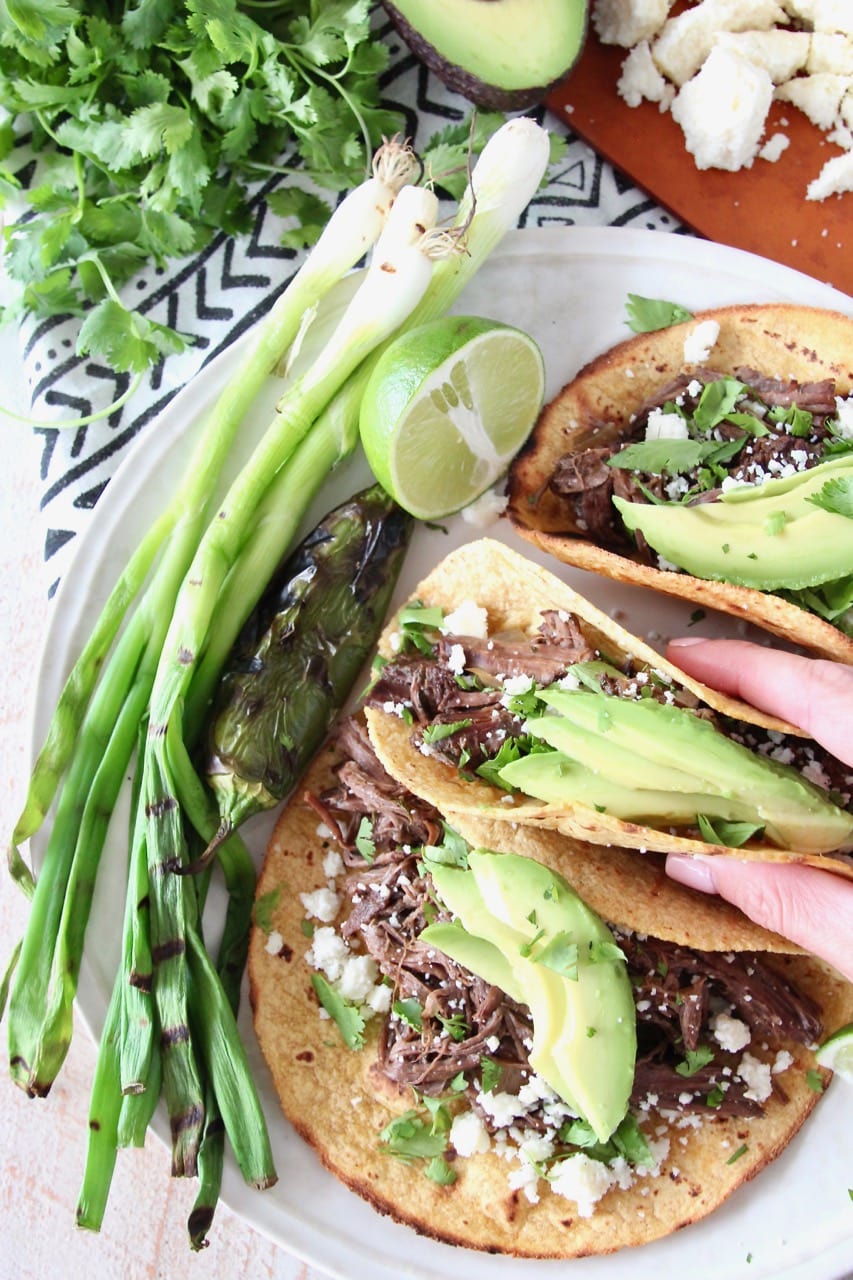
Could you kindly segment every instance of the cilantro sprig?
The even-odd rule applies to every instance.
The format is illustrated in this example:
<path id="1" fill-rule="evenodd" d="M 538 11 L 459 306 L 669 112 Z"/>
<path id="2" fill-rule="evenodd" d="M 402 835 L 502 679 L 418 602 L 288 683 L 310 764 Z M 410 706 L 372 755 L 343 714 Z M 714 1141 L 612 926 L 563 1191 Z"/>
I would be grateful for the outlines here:
<path id="1" fill-rule="evenodd" d="M 285 221 L 281 244 L 294 253 L 315 243 L 338 196 L 360 183 L 381 140 L 404 129 L 403 116 L 382 104 L 379 87 L 390 49 L 371 27 L 372 0 L 282 0 L 246 9 L 235 0 L 131 0 L 122 5 L 96 0 L 84 7 L 58 0 L 36 5 L 27 2 L 5 7 L 0 55 L 0 96 L 10 115 L 0 134 L 0 204 L 15 203 L 4 232 L 6 271 L 17 292 L 1 316 L 15 322 L 25 315 L 85 317 L 76 347 L 117 371 L 137 374 L 186 346 L 185 336 L 142 315 L 121 300 L 120 289 L 146 268 L 199 253 L 217 234 L 238 238 L 251 232 L 252 202 L 263 184 L 282 186 L 266 195 L 270 208 Z M 421 151 L 426 175 L 452 197 L 465 185 L 469 157 L 476 156 L 504 117 L 488 112 L 441 131 Z"/>

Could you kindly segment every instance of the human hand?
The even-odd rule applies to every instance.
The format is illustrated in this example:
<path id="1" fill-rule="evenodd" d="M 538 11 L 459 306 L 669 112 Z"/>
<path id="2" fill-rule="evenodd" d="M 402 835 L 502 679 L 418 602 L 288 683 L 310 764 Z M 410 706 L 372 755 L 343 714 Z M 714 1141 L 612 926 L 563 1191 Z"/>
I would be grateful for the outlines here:
<path id="1" fill-rule="evenodd" d="M 840 760 L 853 767 L 853 668 L 820 659 L 812 659 L 739 640 L 705 640 L 693 638 L 671 641 L 666 656 L 687 673 L 709 685 L 797 725 Z M 667 874 L 679 882 L 703 892 L 715 892 L 742 910 L 748 917 L 829 962 L 853 982 L 853 883 L 832 873 L 796 864 L 754 862 L 725 857 L 669 854 L 666 863 Z"/>

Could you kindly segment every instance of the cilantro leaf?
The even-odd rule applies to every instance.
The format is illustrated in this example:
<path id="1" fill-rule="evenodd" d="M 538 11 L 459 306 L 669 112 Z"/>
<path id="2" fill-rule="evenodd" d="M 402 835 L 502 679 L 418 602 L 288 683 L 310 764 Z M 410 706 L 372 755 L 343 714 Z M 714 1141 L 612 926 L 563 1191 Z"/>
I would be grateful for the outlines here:
<path id="1" fill-rule="evenodd" d="M 697 818 L 697 824 L 703 837 L 707 843 L 722 845 L 733 848 L 742 847 L 750 839 L 762 833 L 764 829 L 763 824 L 756 824 L 744 821 L 732 821 L 717 817 L 712 818 L 706 815 L 700 814 Z"/>
<path id="2" fill-rule="evenodd" d="M 376 852 L 375 843 L 373 839 L 373 824 L 370 818 L 364 815 L 360 821 L 355 840 L 355 846 L 367 863 L 373 863 Z"/>
<path id="3" fill-rule="evenodd" d="M 547 942 L 532 958 L 534 962 L 552 970 L 569 980 L 578 981 L 578 948 L 577 943 L 572 941 L 570 935 L 565 931 L 560 931 L 552 936 Z"/>
<path id="4" fill-rule="evenodd" d="M 689 1077 L 695 1074 L 703 1067 L 714 1061 L 714 1053 L 708 1046 L 700 1045 L 694 1050 L 687 1050 L 683 1061 L 678 1064 L 675 1069 L 678 1074 L 685 1077 Z"/>
<path id="5" fill-rule="evenodd" d="M 837 476 L 825 482 L 820 491 L 807 499 L 814 505 L 828 512 L 844 516 L 853 519 L 853 476 Z"/>
<path id="6" fill-rule="evenodd" d="M 481 1090 L 484 1094 L 496 1090 L 500 1082 L 502 1076 L 503 1070 L 502 1066 L 494 1060 L 489 1058 L 484 1058 L 481 1062 Z"/>
<path id="7" fill-rule="evenodd" d="M 77 343 L 78 353 L 99 356 L 114 369 L 123 372 L 142 372 L 163 355 L 180 352 L 186 345 L 181 336 L 174 331 L 124 307 L 117 299 L 106 298 L 89 311 L 79 331 Z"/>
<path id="8" fill-rule="evenodd" d="M 628 445 L 606 460 L 611 467 L 661 475 L 665 474 L 676 475 L 692 472 L 703 463 L 714 464 L 730 460 L 744 445 L 745 437 L 725 442 L 710 440 L 660 438 Z"/>
<path id="9" fill-rule="evenodd" d="M 746 390 L 745 384 L 734 378 L 726 376 L 706 383 L 703 389 L 693 413 L 694 424 L 701 431 L 710 431 L 733 413 L 738 399 Z M 756 425 L 761 426 L 755 418 Z"/>
<path id="10" fill-rule="evenodd" d="M 473 722 L 470 718 L 461 718 L 457 720 L 446 722 L 437 722 L 429 725 L 422 731 L 422 740 L 425 745 L 432 745 L 450 736 L 463 729 L 470 727 Z"/>
<path id="11" fill-rule="evenodd" d="M 280 889 L 276 888 L 258 897 L 254 903 L 252 917 L 254 925 L 268 937 L 272 929 L 272 919 L 280 897 Z"/>
<path id="12" fill-rule="evenodd" d="M 454 1169 L 443 1156 L 436 1156 L 429 1162 L 424 1171 L 426 1177 L 439 1185 L 452 1185 L 457 1179 L 457 1175 Z"/>
<path id="13" fill-rule="evenodd" d="M 692 313 L 678 304 L 669 301 L 653 299 L 629 293 L 626 308 L 628 326 L 636 333 L 650 332 L 667 328 L 692 318 Z"/>
<path id="14" fill-rule="evenodd" d="M 392 1008 L 395 1014 L 404 1022 L 418 1032 L 422 1031 L 423 1027 L 422 1017 L 423 1013 L 423 1008 L 420 1001 L 415 998 L 394 1000 Z"/>
<path id="15" fill-rule="evenodd" d="M 469 847 L 466 841 L 447 823 L 443 822 L 443 838 L 441 844 L 432 846 L 424 846 L 423 853 L 426 861 L 467 869 Z"/>
<path id="16" fill-rule="evenodd" d="M 806 438 L 811 434 L 813 427 L 813 416 L 811 412 L 801 408 L 795 404 L 787 406 L 773 406 L 768 411 L 767 417 L 775 423 L 787 426 L 790 435 L 800 438 Z"/>
<path id="17" fill-rule="evenodd" d="M 281 234 L 281 244 L 288 248 L 297 249 L 311 246 L 317 241 L 331 213 L 329 205 L 319 197 L 296 186 L 290 186 L 269 193 L 268 202 L 269 208 L 280 217 L 291 220 L 292 225 Z"/>
<path id="18" fill-rule="evenodd" d="M 357 1007 L 340 995 L 320 973 L 311 973 L 311 984 L 322 1006 L 336 1024 L 347 1047 L 354 1050 L 363 1048 L 365 1020 Z"/>
<path id="19" fill-rule="evenodd" d="M 823 1093 L 825 1087 L 822 1075 L 816 1068 L 809 1068 L 805 1074 L 806 1083 L 809 1089 L 813 1092 L 819 1094 Z"/>

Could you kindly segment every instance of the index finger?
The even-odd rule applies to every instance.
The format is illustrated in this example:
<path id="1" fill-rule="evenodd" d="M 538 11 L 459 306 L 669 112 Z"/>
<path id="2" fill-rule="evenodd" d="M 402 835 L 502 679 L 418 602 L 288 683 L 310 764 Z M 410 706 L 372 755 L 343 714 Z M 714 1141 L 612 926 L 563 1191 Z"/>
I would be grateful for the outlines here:
<path id="1" fill-rule="evenodd" d="M 689 674 L 714 688 L 738 697 L 753 706 L 787 720 L 803 730 L 844 763 L 853 765 L 853 668 L 822 659 L 814 659 L 741 640 L 708 640 L 692 638 L 670 642 L 667 657 Z"/>

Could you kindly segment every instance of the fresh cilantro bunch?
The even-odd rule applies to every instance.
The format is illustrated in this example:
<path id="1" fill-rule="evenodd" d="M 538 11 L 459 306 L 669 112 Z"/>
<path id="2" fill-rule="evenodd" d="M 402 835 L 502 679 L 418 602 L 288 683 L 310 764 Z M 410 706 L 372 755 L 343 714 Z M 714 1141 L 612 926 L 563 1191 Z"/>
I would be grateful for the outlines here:
<path id="1" fill-rule="evenodd" d="M 294 250 L 314 242 L 331 210 L 313 189 L 345 192 L 364 178 L 374 147 L 400 128 L 400 117 L 381 108 L 377 83 L 388 58 L 388 47 L 370 36 L 370 0 L 292 0 L 243 7 L 234 0 L 139 0 L 123 5 L 100 0 L 16 0 L 0 7 L 0 94 L 10 116 L 0 128 L 0 191 L 14 218 L 4 231 L 6 272 L 19 291 L 4 317 L 84 315 L 77 351 L 98 356 L 116 370 L 137 373 L 184 344 L 179 334 L 124 307 L 117 290 L 144 266 L 196 253 L 218 232 L 236 236 L 250 229 L 249 187 L 275 172 L 288 176 L 288 185 L 272 199 L 274 209 L 296 222 L 287 242 Z"/>

